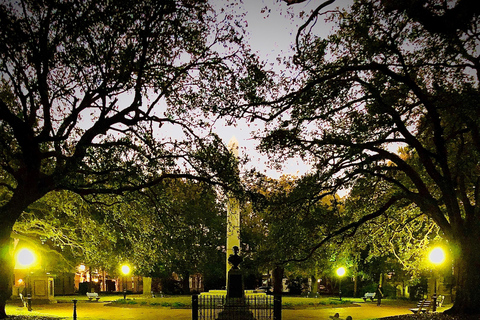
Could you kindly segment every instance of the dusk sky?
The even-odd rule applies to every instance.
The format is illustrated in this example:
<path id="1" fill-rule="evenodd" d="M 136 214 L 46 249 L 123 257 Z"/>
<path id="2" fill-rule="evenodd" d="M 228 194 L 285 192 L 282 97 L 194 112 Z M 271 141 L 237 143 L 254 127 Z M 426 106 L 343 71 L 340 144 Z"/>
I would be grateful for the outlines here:
<path id="1" fill-rule="evenodd" d="M 257 53 L 263 60 L 274 63 L 278 56 L 291 57 L 294 53 L 293 47 L 298 29 L 308 17 L 311 11 L 324 1 L 312 0 L 297 4 L 288 6 L 285 2 L 276 0 L 243 0 L 238 2 L 236 14 L 246 13 L 245 19 L 248 24 L 247 30 L 249 43 L 253 51 Z M 251 131 L 256 130 L 263 125 L 260 121 L 248 125 L 240 123 L 235 127 L 229 127 L 216 124 L 217 132 L 227 145 L 233 135 L 239 140 L 240 153 L 247 153 L 252 159 L 252 166 L 256 166 L 260 170 L 265 170 L 270 177 L 277 178 L 283 174 L 303 174 L 307 169 L 306 165 L 296 160 L 289 161 L 281 171 L 267 169 L 263 163 L 267 160 L 265 156 L 260 156 L 255 150 L 257 143 L 251 136 Z M 332 30 L 333 25 L 325 23 L 322 18 L 315 23 L 315 34 L 323 36 L 327 36 Z M 352 4 L 353 0 L 337 0 L 324 10 L 332 10 L 337 7 L 344 8 Z M 213 0 L 214 5 L 220 9 L 226 2 L 222 0 Z M 300 18 L 301 12 L 306 13 Z"/>

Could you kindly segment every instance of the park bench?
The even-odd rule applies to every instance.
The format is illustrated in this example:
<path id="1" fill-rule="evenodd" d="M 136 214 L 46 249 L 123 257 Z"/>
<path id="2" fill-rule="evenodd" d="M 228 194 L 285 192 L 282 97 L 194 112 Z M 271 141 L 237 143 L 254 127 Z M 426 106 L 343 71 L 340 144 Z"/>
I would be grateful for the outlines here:
<path id="1" fill-rule="evenodd" d="M 425 313 L 429 312 L 432 306 L 432 302 L 428 300 L 420 300 L 418 303 L 416 308 L 410 309 L 413 313 Z"/>
<path id="2" fill-rule="evenodd" d="M 369 300 L 374 301 L 375 295 L 376 293 L 375 292 L 373 293 L 366 292 L 363 298 L 363 299 L 366 303 L 367 299 L 371 299 Z"/>
<path id="3" fill-rule="evenodd" d="M 101 298 L 97 295 L 99 294 L 94 292 L 91 293 L 87 292 L 86 294 L 90 302 L 91 301 L 94 299 L 97 301 Z"/>

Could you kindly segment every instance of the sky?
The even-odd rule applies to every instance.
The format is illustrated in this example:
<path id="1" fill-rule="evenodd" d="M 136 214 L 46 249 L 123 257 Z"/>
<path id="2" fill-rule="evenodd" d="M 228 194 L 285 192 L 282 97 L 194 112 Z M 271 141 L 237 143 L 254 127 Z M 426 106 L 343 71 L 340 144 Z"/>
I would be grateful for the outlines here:
<path id="1" fill-rule="evenodd" d="M 319 6 L 324 1 L 308 0 L 302 3 L 288 6 L 285 2 L 277 0 L 237 0 L 236 14 L 246 13 L 245 19 L 248 25 L 247 30 L 247 39 L 253 51 L 263 60 L 269 63 L 275 63 L 278 56 L 292 57 L 295 52 L 293 46 L 298 29 L 308 17 L 310 12 Z M 308 166 L 297 159 L 286 162 L 281 170 L 270 169 L 265 163 L 269 160 L 255 150 L 258 143 L 251 135 L 251 131 L 258 129 L 263 125 L 260 121 L 248 125 L 241 122 L 234 127 L 218 123 L 215 127 L 217 133 L 226 145 L 234 135 L 238 141 L 241 155 L 246 153 L 251 159 L 251 166 L 255 166 L 262 172 L 273 178 L 277 178 L 283 174 L 301 175 L 308 170 Z M 333 26 L 319 19 L 315 26 L 315 34 L 326 37 L 332 30 Z M 336 0 L 333 4 L 325 8 L 325 10 L 332 10 L 337 7 L 344 8 L 352 4 L 353 0 Z M 224 0 L 211 0 L 215 8 L 220 8 L 226 4 Z M 304 12 L 303 18 L 299 17 Z"/>

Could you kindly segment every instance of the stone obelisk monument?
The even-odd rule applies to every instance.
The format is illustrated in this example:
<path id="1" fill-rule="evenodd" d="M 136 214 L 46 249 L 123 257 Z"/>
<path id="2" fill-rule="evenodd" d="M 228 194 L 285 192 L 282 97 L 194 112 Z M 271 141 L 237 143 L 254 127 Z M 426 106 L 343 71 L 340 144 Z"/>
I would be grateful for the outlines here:
<path id="1" fill-rule="evenodd" d="M 229 193 L 228 195 L 227 210 L 227 233 L 226 256 L 226 267 L 227 283 L 226 287 L 228 287 L 228 273 L 232 266 L 228 263 L 228 258 L 235 253 L 234 252 L 233 247 L 240 248 L 240 213 L 239 202 L 233 195 Z M 238 159 L 239 155 L 239 145 L 237 139 L 234 137 L 232 137 L 227 146 L 229 151 Z"/>

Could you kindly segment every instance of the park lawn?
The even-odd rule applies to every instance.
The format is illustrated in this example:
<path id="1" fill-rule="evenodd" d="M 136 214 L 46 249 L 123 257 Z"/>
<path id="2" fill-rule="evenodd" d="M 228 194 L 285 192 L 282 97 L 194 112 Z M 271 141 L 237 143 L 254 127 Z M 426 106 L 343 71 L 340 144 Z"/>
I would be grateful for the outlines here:
<path id="1" fill-rule="evenodd" d="M 128 294 L 125 301 L 122 294 L 100 294 L 100 298 L 99 303 L 106 303 L 111 302 L 111 306 L 116 306 L 120 307 L 125 306 L 131 307 L 138 306 L 165 307 L 170 308 L 191 308 L 193 298 L 189 295 L 169 295 L 162 297 L 157 297 L 153 298 L 144 296 L 140 294 Z M 283 308 L 292 309 L 315 308 L 325 307 L 337 305 L 347 306 L 355 304 L 372 303 L 377 302 L 365 302 L 360 298 L 343 297 L 341 302 L 338 297 L 329 296 L 311 297 L 287 296 L 282 296 L 282 304 Z M 87 296 L 74 295 L 76 296 L 56 296 L 55 299 L 60 303 L 71 303 L 74 298 L 80 303 L 88 302 Z M 412 302 L 400 299 L 383 299 L 381 304 L 388 305 L 407 305 L 412 304 Z"/>
<path id="2" fill-rule="evenodd" d="M 146 297 L 140 294 L 128 294 L 125 301 L 122 294 L 100 294 L 100 298 L 99 303 L 106 303 L 111 302 L 113 306 L 148 306 L 159 307 L 182 308 L 191 308 L 192 298 L 190 295 L 176 295 L 152 298 L 150 297 Z M 341 304 L 346 306 L 362 299 L 343 298 L 341 302 L 338 297 L 325 297 L 311 298 L 292 296 L 282 296 L 282 306 L 285 308 L 303 308 L 327 306 L 337 305 Z M 89 302 L 88 297 L 81 295 L 75 295 L 73 296 L 55 296 L 55 299 L 60 303 L 71 303 L 74 298 L 80 303 Z"/>
<path id="3" fill-rule="evenodd" d="M 282 307 L 285 308 L 299 309 L 306 308 L 313 308 L 327 306 L 338 305 L 342 305 L 347 306 L 353 304 L 352 299 L 348 298 L 344 298 L 340 301 L 339 297 L 334 297 L 322 296 L 317 298 L 315 297 L 310 298 L 310 297 L 286 296 L 282 296 Z"/>
<path id="4" fill-rule="evenodd" d="M 192 298 L 188 295 L 181 295 L 158 297 L 153 298 L 149 297 L 146 297 L 141 294 L 127 294 L 126 299 L 123 299 L 123 294 L 102 294 L 98 294 L 100 298 L 98 302 L 101 303 L 106 303 L 110 302 L 116 305 L 140 305 L 145 306 L 145 305 L 169 307 L 178 307 L 187 306 L 191 307 L 191 302 Z M 55 300 L 59 303 L 71 303 L 74 298 L 80 303 L 86 302 L 90 302 L 86 295 L 69 295 L 67 296 L 55 296 Z M 94 300 L 90 303 L 96 303 Z"/>

